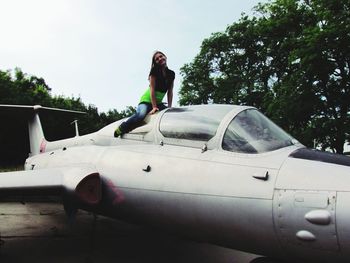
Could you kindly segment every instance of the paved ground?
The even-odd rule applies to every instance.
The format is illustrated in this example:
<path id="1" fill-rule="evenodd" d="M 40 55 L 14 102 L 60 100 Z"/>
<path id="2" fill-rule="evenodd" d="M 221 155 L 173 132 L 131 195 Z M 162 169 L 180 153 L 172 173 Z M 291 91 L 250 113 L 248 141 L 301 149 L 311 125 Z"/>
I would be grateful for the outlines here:
<path id="1" fill-rule="evenodd" d="M 227 263 L 248 263 L 256 256 L 216 246 L 189 241 L 159 233 L 137 226 L 127 224 L 104 217 L 98 217 L 94 222 L 94 216 L 85 212 L 79 212 L 74 222 L 69 224 L 63 210 L 62 205 L 54 203 L 28 203 L 24 204 L 13 202 L 0 203 L 0 237 L 1 241 L 0 256 L 0 263 L 43 262 L 87 263 L 94 262 L 104 263 L 111 262 L 129 263 L 134 262 L 176 262 Z"/>

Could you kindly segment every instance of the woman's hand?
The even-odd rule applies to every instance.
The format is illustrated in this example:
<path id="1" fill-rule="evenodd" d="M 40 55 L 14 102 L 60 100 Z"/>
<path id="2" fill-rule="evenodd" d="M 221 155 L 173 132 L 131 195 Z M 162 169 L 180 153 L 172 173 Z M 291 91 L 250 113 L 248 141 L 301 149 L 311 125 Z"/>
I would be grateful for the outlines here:
<path id="1" fill-rule="evenodd" d="M 150 113 L 150 115 L 155 113 L 160 110 L 156 107 L 153 107 L 154 108 L 150 111 L 149 115 Z"/>

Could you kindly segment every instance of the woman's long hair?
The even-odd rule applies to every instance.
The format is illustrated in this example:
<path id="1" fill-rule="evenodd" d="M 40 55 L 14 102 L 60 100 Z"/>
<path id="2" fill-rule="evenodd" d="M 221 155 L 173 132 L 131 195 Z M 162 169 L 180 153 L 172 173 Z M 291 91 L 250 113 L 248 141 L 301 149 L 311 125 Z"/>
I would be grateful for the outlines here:
<path id="1" fill-rule="evenodd" d="M 156 63 L 155 58 L 155 57 L 157 54 L 161 54 L 167 58 L 167 57 L 163 52 L 156 50 L 158 51 L 155 51 L 152 57 L 151 70 L 150 68 L 149 78 L 152 72 L 156 72 L 157 76 L 160 74 L 161 74 L 161 67 L 160 65 Z"/>

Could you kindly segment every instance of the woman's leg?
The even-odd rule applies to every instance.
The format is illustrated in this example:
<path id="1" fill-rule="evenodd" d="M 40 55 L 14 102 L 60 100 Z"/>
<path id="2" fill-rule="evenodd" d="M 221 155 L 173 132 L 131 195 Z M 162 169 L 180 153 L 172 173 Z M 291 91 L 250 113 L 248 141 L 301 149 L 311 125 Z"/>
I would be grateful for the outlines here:
<path id="1" fill-rule="evenodd" d="M 144 119 L 149 112 L 150 112 L 152 107 L 151 106 L 150 104 L 142 103 L 138 105 L 138 106 L 135 114 L 131 116 L 128 120 L 122 123 L 119 127 L 120 130 L 122 134 L 127 133 L 137 124 L 144 120 Z"/>

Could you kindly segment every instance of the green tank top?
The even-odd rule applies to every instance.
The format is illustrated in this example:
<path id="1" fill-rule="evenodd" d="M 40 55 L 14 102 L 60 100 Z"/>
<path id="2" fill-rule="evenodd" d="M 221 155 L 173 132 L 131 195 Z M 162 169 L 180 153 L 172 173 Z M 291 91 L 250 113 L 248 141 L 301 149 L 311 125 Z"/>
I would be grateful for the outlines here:
<path id="1" fill-rule="evenodd" d="M 152 103 L 151 99 L 150 88 L 149 86 L 148 88 L 142 96 L 140 100 L 140 103 L 144 102 L 148 103 Z M 162 101 L 166 93 L 167 92 L 155 91 L 156 103 L 158 104 L 162 103 Z"/>

